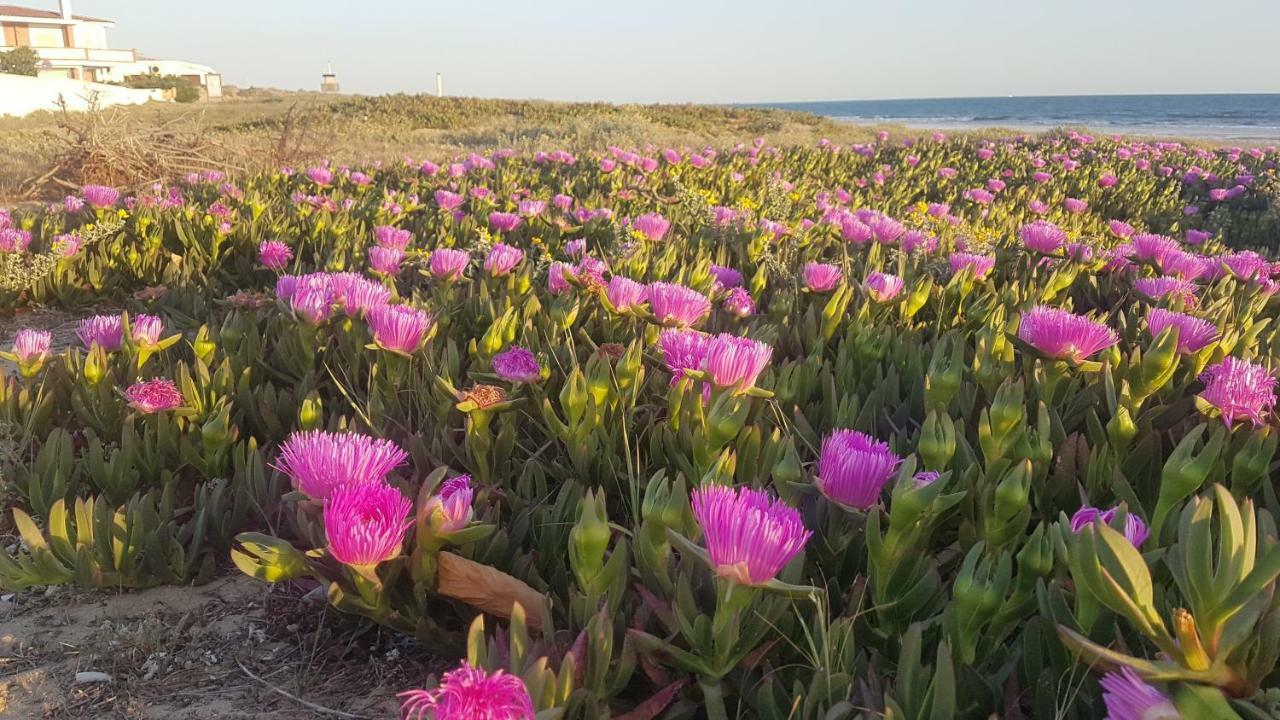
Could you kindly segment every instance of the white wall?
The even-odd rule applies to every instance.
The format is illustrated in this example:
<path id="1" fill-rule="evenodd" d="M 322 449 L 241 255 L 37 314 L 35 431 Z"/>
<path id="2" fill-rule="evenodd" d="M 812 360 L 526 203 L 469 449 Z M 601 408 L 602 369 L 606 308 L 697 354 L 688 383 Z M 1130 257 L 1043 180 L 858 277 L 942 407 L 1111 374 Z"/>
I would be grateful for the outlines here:
<path id="1" fill-rule="evenodd" d="M 65 98 L 70 109 L 80 111 L 88 109 L 91 98 L 96 92 L 99 106 L 143 104 L 151 100 L 164 101 L 163 91 L 135 89 L 68 79 L 44 78 L 0 74 L 0 116 L 7 115 L 23 116 L 41 110 L 56 110 L 59 97 Z"/>
<path id="2" fill-rule="evenodd" d="M 140 59 L 135 62 L 113 65 L 107 69 L 99 72 L 99 79 L 115 82 L 123 82 L 127 77 L 135 75 L 158 74 L 164 76 L 200 76 L 200 85 L 206 85 L 208 75 L 217 74 L 215 70 L 208 66 L 177 60 Z"/>
<path id="3" fill-rule="evenodd" d="M 48 26 L 30 25 L 28 29 L 30 46 L 38 48 L 60 48 L 66 46 L 63 28 L 59 26 Z"/>
<path id="4" fill-rule="evenodd" d="M 106 38 L 106 26 L 101 24 L 79 23 L 74 27 L 74 47 L 94 49 L 105 49 L 109 47 Z"/>

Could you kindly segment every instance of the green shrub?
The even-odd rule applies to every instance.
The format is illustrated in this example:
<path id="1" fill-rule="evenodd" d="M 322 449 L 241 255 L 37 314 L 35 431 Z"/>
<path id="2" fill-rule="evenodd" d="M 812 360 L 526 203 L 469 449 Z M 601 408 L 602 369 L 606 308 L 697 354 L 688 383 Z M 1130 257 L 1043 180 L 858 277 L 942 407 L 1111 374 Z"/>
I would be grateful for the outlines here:
<path id="1" fill-rule="evenodd" d="M 20 47 L 0 54 L 0 74 L 8 74 L 28 76 L 37 76 L 39 58 L 34 50 L 28 47 Z"/>
<path id="2" fill-rule="evenodd" d="M 175 100 L 180 103 L 190 103 L 198 101 L 200 97 L 199 87 L 181 77 L 172 75 L 147 74 L 127 77 L 124 85 L 132 88 L 147 89 L 171 89 L 175 91 Z"/>

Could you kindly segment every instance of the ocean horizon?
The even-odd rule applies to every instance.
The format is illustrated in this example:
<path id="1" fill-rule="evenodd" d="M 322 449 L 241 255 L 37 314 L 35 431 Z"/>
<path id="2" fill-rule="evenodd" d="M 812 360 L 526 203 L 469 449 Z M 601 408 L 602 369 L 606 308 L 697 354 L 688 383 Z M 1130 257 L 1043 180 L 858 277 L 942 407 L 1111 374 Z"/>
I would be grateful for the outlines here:
<path id="1" fill-rule="evenodd" d="M 757 103 L 745 103 L 741 106 L 805 111 L 837 120 L 863 124 L 895 124 L 913 128 L 970 129 L 986 127 L 1004 127 L 1018 130 L 1041 131 L 1062 127 L 1084 128 L 1103 133 L 1250 141 L 1280 141 L 1280 93 L 1251 94 L 1173 94 L 1022 96 Z"/>

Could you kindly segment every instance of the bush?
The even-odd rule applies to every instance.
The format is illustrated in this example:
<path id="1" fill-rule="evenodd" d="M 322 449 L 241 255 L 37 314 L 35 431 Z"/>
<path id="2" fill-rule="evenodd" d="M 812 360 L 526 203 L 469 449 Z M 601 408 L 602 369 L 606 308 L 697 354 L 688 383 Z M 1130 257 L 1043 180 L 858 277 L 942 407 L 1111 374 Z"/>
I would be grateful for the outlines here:
<path id="1" fill-rule="evenodd" d="M 126 78 L 125 85 L 132 88 L 145 89 L 171 89 L 175 91 L 175 100 L 180 103 L 190 103 L 198 101 L 200 97 L 199 87 L 178 76 L 153 74 L 131 76 Z"/>
<path id="2" fill-rule="evenodd" d="M 34 50 L 28 47 L 20 47 L 0 54 L 0 74 L 7 74 L 27 76 L 37 76 L 39 58 Z"/>

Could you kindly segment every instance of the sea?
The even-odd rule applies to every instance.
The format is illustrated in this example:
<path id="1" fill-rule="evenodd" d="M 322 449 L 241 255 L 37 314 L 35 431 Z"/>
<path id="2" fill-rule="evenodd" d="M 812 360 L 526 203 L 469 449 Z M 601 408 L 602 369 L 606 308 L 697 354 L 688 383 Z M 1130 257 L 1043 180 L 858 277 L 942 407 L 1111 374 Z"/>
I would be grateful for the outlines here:
<path id="1" fill-rule="evenodd" d="M 867 124 L 895 124 L 915 128 L 958 129 L 997 127 L 1034 131 L 1065 127 L 1087 128 L 1096 132 L 1159 137 L 1197 138 L 1259 142 L 1280 141 L 1280 94 L 1194 94 L 1160 95 L 1128 95 L 1026 96 L 768 103 L 749 105 L 804 111 L 845 121 Z"/>

